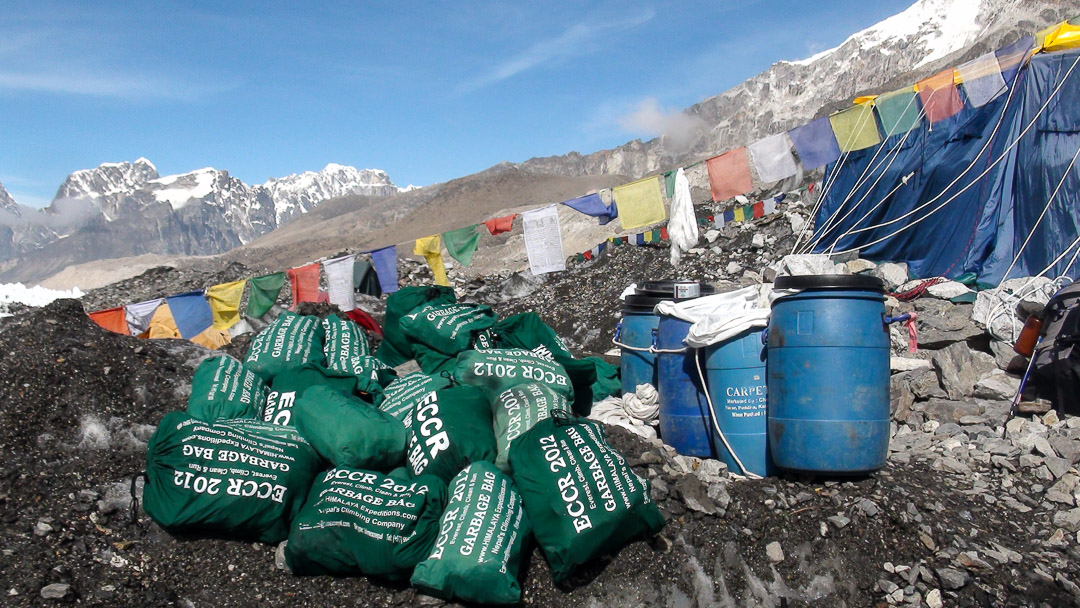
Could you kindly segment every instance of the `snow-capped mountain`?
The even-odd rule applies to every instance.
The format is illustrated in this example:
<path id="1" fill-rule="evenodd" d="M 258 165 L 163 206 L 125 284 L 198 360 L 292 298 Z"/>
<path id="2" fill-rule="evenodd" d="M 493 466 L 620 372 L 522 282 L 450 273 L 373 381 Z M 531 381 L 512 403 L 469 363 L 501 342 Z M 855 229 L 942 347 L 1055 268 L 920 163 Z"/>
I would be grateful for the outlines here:
<path id="1" fill-rule="evenodd" d="M 362 169 L 331 163 L 319 172 L 308 171 L 280 178 L 270 179 L 261 186 L 270 193 L 273 201 L 277 223 L 281 224 L 308 211 L 321 201 L 350 194 L 381 197 L 396 194 L 399 190 L 391 181 L 385 171 L 374 169 Z"/>
<path id="2" fill-rule="evenodd" d="M 686 109 L 681 123 L 698 126 L 690 133 L 668 134 L 646 142 L 635 140 L 616 148 L 585 155 L 574 153 L 562 156 L 529 159 L 520 165 L 524 170 L 575 175 L 606 173 L 639 176 L 698 160 L 789 129 L 846 106 L 858 95 L 893 90 L 1034 33 L 1047 26 L 1080 14 L 1080 0 L 919 0 L 903 11 L 851 36 L 839 46 L 798 61 L 780 61 L 762 73 L 722 93 Z"/>
<path id="3" fill-rule="evenodd" d="M 133 162 L 104 163 L 93 169 L 78 170 L 70 174 L 59 188 L 49 209 L 55 212 L 64 201 L 77 200 L 90 202 L 110 220 L 116 217 L 118 207 L 124 198 L 158 177 L 157 168 L 146 158 L 140 158 Z"/>
<path id="4" fill-rule="evenodd" d="M 16 202 L 6 190 L 0 181 L 0 211 L 4 211 L 17 216 L 21 214 L 21 213 Z"/>
<path id="5" fill-rule="evenodd" d="M 330 164 L 317 173 L 312 171 L 271 179 L 260 185 L 249 185 L 221 169 L 205 168 L 178 175 L 160 176 L 151 161 L 141 158 L 133 162 L 105 163 L 95 168 L 76 171 L 69 175 L 48 207 L 37 211 L 19 205 L 0 188 L 0 262 L 10 267 L 30 254 L 34 257 L 58 257 L 57 251 L 67 251 L 71 262 L 145 253 L 207 254 L 220 253 L 251 240 L 312 209 L 324 200 L 349 194 L 386 197 L 399 191 L 384 171 Z"/>

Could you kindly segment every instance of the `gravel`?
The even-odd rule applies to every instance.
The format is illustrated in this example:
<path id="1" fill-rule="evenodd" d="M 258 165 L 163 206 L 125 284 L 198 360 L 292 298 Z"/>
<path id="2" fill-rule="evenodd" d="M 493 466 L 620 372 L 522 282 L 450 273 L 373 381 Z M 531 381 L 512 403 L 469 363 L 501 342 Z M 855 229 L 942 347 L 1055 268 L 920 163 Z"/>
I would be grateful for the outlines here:
<path id="1" fill-rule="evenodd" d="M 1080 419 L 1026 414 L 1003 427 L 1008 401 L 969 396 L 950 400 L 934 370 L 923 368 L 894 375 L 894 419 L 887 467 L 872 476 L 836 479 L 789 475 L 761 480 L 737 479 L 716 463 L 677 458 L 671 449 L 612 426 L 608 436 L 638 474 L 651 480 L 653 497 L 669 521 L 660 538 L 638 541 L 580 572 L 571 585 L 556 587 L 539 549 L 533 546 L 523 572 L 524 603 L 531 606 L 1013 606 L 1062 606 L 1077 603 L 1080 574 L 1080 509 L 1076 505 L 1076 463 L 1080 458 Z M 365 578 L 293 577 L 275 568 L 275 547 L 220 539 L 172 537 L 130 506 L 130 476 L 144 467 L 146 439 L 166 412 L 184 408 L 194 367 L 212 352 L 183 341 L 148 341 L 106 333 L 89 321 L 79 300 L 60 300 L 0 321 L 0 443 L 7 448 L 0 470 L 0 588 L 7 606 L 28 606 L 67 601 L 96 606 L 274 606 L 309 605 L 406 606 L 442 604 L 403 586 Z M 729 263 L 756 270 L 792 243 L 791 218 L 802 217 L 788 208 L 785 213 L 721 229 L 714 245 L 688 256 L 676 272 L 669 267 L 666 244 L 615 248 L 591 262 L 570 262 L 569 271 L 536 279 L 502 275 L 456 283 L 459 299 L 492 304 L 501 315 L 535 309 L 581 354 L 608 353 L 619 307 L 618 294 L 630 282 L 658 278 L 702 279 L 726 289 L 755 282 L 755 277 L 726 274 Z M 192 270 L 161 269 L 87 295 L 88 310 L 152 297 L 254 274 L 235 265 L 202 275 Z M 992 348 L 970 328 L 970 306 L 925 299 L 892 307 L 925 311 L 937 350 L 964 342 L 979 360 Z M 427 267 L 403 261 L 403 283 L 430 281 Z M 360 305 L 382 321 L 382 302 L 371 298 Z M 249 338 L 241 336 L 225 351 L 242 356 Z M 764 234 L 765 249 L 753 250 L 754 235 Z M 968 379 L 952 386 L 966 392 Z"/>

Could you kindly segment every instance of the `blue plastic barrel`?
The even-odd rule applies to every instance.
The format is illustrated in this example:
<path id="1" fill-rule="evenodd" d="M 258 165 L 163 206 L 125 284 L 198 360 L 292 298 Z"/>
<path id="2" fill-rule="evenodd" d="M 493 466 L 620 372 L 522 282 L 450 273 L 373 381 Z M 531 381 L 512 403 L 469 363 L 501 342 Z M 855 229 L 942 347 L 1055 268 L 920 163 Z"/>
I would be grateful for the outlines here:
<path id="1" fill-rule="evenodd" d="M 657 358 L 659 405 L 659 421 L 661 437 L 665 443 L 673 447 L 679 454 L 704 458 L 714 457 L 713 434 L 707 402 L 694 359 L 697 351 L 688 350 L 680 353 L 658 353 Z M 670 316 L 659 316 L 656 347 L 661 350 L 676 350 L 685 348 L 683 340 L 692 324 Z"/>
<path id="2" fill-rule="evenodd" d="M 622 347 L 620 359 L 620 372 L 623 393 L 634 393 L 638 385 L 646 383 L 657 386 L 656 354 Z M 651 311 L 643 312 L 624 308 L 623 317 L 620 323 L 619 340 L 622 344 L 635 348 L 649 348 L 653 343 L 659 320 Z"/>
<path id="3" fill-rule="evenodd" d="M 618 341 L 631 348 L 621 347 L 620 362 L 620 372 L 622 393 L 635 393 L 637 385 L 646 383 L 658 388 L 658 379 L 655 353 L 634 350 L 640 348 L 648 348 L 653 345 L 659 319 L 653 312 L 654 307 L 661 301 L 674 300 L 676 281 L 668 279 L 644 282 L 624 299 Z M 700 284 L 700 294 L 711 294 L 716 291 L 712 285 Z"/>
<path id="4" fill-rule="evenodd" d="M 767 403 L 766 352 L 761 330 L 748 330 L 725 341 L 708 346 L 705 350 L 705 369 L 707 389 L 711 398 L 717 422 L 731 448 L 748 471 L 761 476 L 775 475 L 775 467 L 770 456 L 767 439 Z M 722 440 L 717 436 L 714 441 L 717 457 L 728 465 L 729 470 L 737 473 L 741 470 Z"/>
<path id="5" fill-rule="evenodd" d="M 872 472 L 885 466 L 889 441 L 890 338 L 884 319 L 884 284 L 877 278 L 861 275 L 779 277 L 774 284 L 777 289 L 802 289 L 796 294 L 773 301 L 768 338 L 768 429 L 771 454 L 776 464 L 784 469 L 825 474 L 859 474 Z"/>

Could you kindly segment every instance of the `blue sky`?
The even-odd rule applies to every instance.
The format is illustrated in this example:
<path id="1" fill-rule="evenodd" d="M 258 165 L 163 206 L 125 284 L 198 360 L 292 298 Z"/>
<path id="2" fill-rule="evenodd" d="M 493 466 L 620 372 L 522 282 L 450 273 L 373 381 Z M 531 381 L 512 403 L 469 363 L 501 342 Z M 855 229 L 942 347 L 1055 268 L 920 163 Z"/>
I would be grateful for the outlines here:
<path id="1" fill-rule="evenodd" d="M 782 59 L 799 59 L 841 43 L 847 36 L 907 7 L 912 0 L 848 1 L 731 0 L 660 2 L 344 2 L 340 3 L 210 2 L 26 2 L 5 0 L 0 10 L 0 181 L 21 204 L 45 206 L 70 171 L 147 156 L 164 176 L 213 165 L 251 183 L 336 163 L 386 170 L 397 185 L 436 183 L 479 171 L 498 163 L 577 151 L 585 153 L 655 136 L 655 119 L 723 91 Z"/>

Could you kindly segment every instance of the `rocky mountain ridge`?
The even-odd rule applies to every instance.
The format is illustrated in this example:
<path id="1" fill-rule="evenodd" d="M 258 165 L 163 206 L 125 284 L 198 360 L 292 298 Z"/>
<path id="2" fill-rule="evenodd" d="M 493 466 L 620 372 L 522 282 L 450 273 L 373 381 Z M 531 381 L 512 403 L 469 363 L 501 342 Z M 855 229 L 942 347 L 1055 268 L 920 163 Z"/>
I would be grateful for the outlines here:
<path id="1" fill-rule="evenodd" d="M 685 109 L 688 120 L 679 120 L 678 125 L 697 125 L 696 129 L 667 133 L 649 141 L 634 140 L 616 148 L 587 154 L 574 152 L 564 155 L 529 159 L 517 165 L 529 171 L 567 175 L 620 174 L 638 177 L 696 161 L 786 130 L 849 105 L 852 99 L 860 94 L 884 92 L 909 85 L 922 78 L 1008 44 L 1025 35 L 1031 35 L 1045 27 L 1080 14 L 1080 0 L 919 0 L 902 12 L 853 35 L 837 47 L 799 61 L 779 61 L 765 71 L 724 92 Z"/>
<path id="2" fill-rule="evenodd" d="M 260 185 L 249 185 L 224 170 L 205 168 L 178 175 L 160 176 L 154 164 L 143 157 L 131 162 L 105 163 L 93 169 L 78 170 L 67 177 L 48 207 L 36 211 L 20 205 L 5 191 L 0 198 L 0 267 L 15 281 L 35 278 L 14 272 L 19 265 L 37 267 L 44 258 L 49 268 L 56 266 L 51 260 L 69 264 L 119 256 L 155 253 L 191 255 L 221 253 L 249 241 L 313 209 L 324 200 L 350 195 L 384 198 L 400 191 L 382 169 L 362 169 L 331 163 L 323 169 L 271 179 Z"/>

